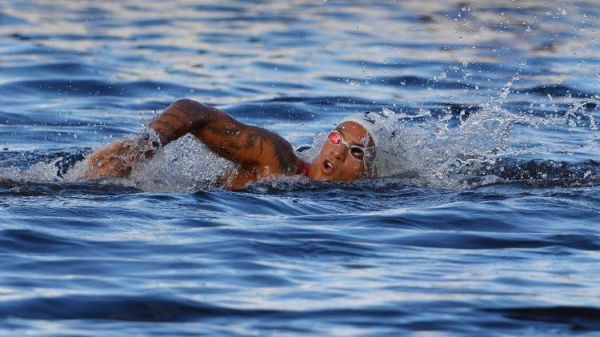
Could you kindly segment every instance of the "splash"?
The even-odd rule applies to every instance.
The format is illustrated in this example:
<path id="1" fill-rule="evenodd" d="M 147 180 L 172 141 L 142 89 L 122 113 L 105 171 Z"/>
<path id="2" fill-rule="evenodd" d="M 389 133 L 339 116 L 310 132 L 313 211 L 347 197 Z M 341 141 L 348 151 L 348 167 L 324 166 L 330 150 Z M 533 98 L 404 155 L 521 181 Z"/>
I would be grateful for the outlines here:
<path id="1" fill-rule="evenodd" d="M 213 153 L 192 135 L 189 134 L 160 149 L 150 161 L 134 166 L 129 178 L 137 188 L 149 191 L 194 191 L 218 187 L 222 185 L 220 178 L 236 168 L 235 164 Z"/>
<path id="2" fill-rule="evenodd" d="M 159 149 L 151 160 L 143 160 L 133 165 L 130 176 L 126 179 L 108 178 L 99 180 L 99 184 L 111 184 L 137 188 L 146 191 L 187 192 L 219 187 L 223 184 L 219 178 L 235 168 L 234 164 L 214 154 L 192 135 L 186 135 L 178 140 Z M 17 184 L 38 183 L 77 183 L 86 181 L 86 173 L 89 168 L 89 162 L 85 160 L 74 163 L 62 177 L 57 174 L 57 163 L 74 153 L 42 153 L 27 155 L 12 153 L 12 160 L 7 166 L 0 168 L 0 180 L 7 180 Z M 131 141 L 137 140 L 136 136 L 130 136 Z"/>
<path id="3" fill-rule="evenodd" d="M 509 180 L 511 177 L 490 174 L 494 165 L 505 165 L 507 158 L 516 158 L 522 155 L 534 156 L 543 153 L 572 153 L 574 147 L 581 152 L 582 147 L 592 158 L 600 153 L 598 128 L 592 111 L 588 111 L 588 107 L 596 108 L 600 107 L 600 101 L 597 96 L 585 101 L 575 101 L 569 97 L 565 98 L 568 108 L 562 112 L 558 105 L 549 96 L 551 113 L 539 116 L 531 109 L 525 109 L 515 112 L 509 111 L 505 106 L 513 85 L 519 78 L 516 76 L 498 91 L 497 97 L 491 99 L 469 111 L 464 109 L 457 113 L 450 109 L 435 112 L 427 109 L 420 109 L 417 114 L 398 113 L 384 108 L 381 113 L 389 127 L 394 130 L 394 134 L 378 153 L 386 164 L 380 172 L 380 176 L 388 176 L 417 178 L 423 185 L 439 188 L 463 188 Z M 524 142 L 520 141 L 523 133 L 542 127 L 546 129 L 558 129 L 562 132 L 587 134 L 588 145 L 559 143 L 550 146 L 542 140 L 534 140 L 531 135 Z M 537 141 L 541 142 L 539 148 L 544 150 L 536 152 L 531 145 Z M 515 180 L 520 175 L 514 174 Z M 543 134 L 537 130 L 537 135 Z M 477 179 L 472 178 L 481 174 Z"/>

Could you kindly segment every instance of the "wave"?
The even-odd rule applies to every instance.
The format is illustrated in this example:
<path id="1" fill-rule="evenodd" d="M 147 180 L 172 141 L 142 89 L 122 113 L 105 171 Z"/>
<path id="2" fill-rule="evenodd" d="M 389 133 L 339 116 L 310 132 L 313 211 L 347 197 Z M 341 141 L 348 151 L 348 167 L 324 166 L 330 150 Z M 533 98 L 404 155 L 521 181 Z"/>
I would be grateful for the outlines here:
<path id="1" fill-rule="evenodd" d="M 536 94 L 544 96 L 561 97 L 588 98 L 593 98 L 595 95 L 592 93 L 586 92 L 564 85 L 543 85 L 530 88 L 520 89 L 517 91 L 520 93 L 529 93 Z"/>
<path id="2" fill-rule="evenodd" d="M 159 298 L 155 296 L 142 296 L 138 297 L 130 296 L 98 296 L 72 295 L 59 297 L 6 301 L 0 302 L 0 317 L 4 318 L 13 317 L 28 319 L 41 319 L 62 320 L 85 319 L 129 321 L 177 322 L 203 318 L 218 317 L 261 316 L 268 312 L 262 312 L 258 310 L 238 310 L 196 303 L 188 300 Z"/>
<path id="3" fill-rule="evenodd" d="M 60 63 L 36 64 L 32 65 L 7 67 L 3 68 L 3 74 L 13 76 L 21 76 L 29 74 L 35 74 L 37 78 L 44 77 L 64 77 L 67 73 L 69 78 L 75 78 L 87 76 L 103 76 L 111 71 L 105 67 L 94 65 L 94 66 L 82 63 L 72 62 L 62 62 Z"/>
<path id="4" fill-rule="evenodd" d="M 600 162 L 592 160 L 587 160 L 582 162 L 574 163 L 550 160 L 533 160 L 519 161 L 512 158 L 502 158 L 491 164 L 483 164 L 479 163 L 469 166 L 463 166 L 460 170 L 460 174 L 464 175 L 466 180 L 472 185 L 476 184 L 492 177 L 496 179 L 498 183 L 507 183 L 518 182 L 537 187 L 548 187 L 559 186 L 563 187 L 596 186 L 600 186 Z"/>
<path id="5" fill-rule="evenodd" d="M 66 295 L 64 296 L 7 301 L 0 303 L 0 317 L 43 320 L 93 320 L 139 322 L 186 322 L 219 319 L 303 320 L 318 319 L 321 322 L 345 322 L 355 325 L 358 318 L 370 322 L 371 327 L 377 326 L 395 328 L 418 329 L 422 323 L 407 321 L 396 321 L 401 318 L 408 319 L 408 312 L 400 308 L 387 307 L 352 309 L 292 310 L 240 309 L 202 303 L 170 296 L 133 296 L 105 295 L 101 296 L 85 295 Z M 510 319 L 545 323 L 555 325 L 567 325 L 573 331 L 596 331 L 600 329 L 600 309 L 592 307 L 574 306 L 554 306 L 550 307 L 523 307 L 499 309 L 480 309 L 484 312 L 502 315 Z M 443 320 L 429 321 L 428 329 L 445 329 L 453 325 Z M 375 322 L 382 317 L 390 318 L 395 323 Z M 479 324 L 494 324 L 495 320 L 488 321 L 484 320 Z M 290 327 L 283 330 L 298 332 L 297 328 Z M 310 328 L 303 328 L 302 331 L 309 332 Z M 505 329 L 508 323 L 504 322 Z"/>
<path id="6" fill-rule="evenodd" d="M 141 190 L 127 185 L 116 180 L 91 182 L 90 181 L 68 182 L 59 181 L 53 182 L 42 182 L 15 180 L 4 178 L 0 178 L 0 195 L 23 196 L 49 196 L 72 195 L 120 195 L 143 192 Z"/>
<path id="7" fill-rule="evenodd" d="M 370 320 L 383 317 L 400 317 L 407 314 L 404 310 L 392 307 L 380 308 L 303 310 L 290 310 L 240 309 L 201 303 L 179 298 L 159 296 L 113 296 L 71 295 L 66 296 L 8 301 L 4 301 L 0 305 L 0 317 L 5 318 L 12 317 L 28 319 L 55 320 L 100 320 L 123 321 L 152 322 L 184 322 L 217 319 L 274 319 L 278 320 L 295 319 L 323 319 L 337 321 L 360 317 Z"/>
<path id="8" fill-rule="evenodd" d="M 427 78 L 415 76 L 391 76 L 387 77 L 374 77 L 366 79 L 352 78 L 326 77 L 321 79 L 334 82 L 357 83 L 361 83 L 365 82 L 369 84 L 391 86 L 397 87 L 398 86 L 412 88 L 419 88 L 426 89 L 428 88 L 440 90 L 451 89 L 475 89 L 476 86 L 466 83 L 437 80 L 432 80 Z"/>
<path id="9" fill-rule="evenodd" d="M 580 306 L 549 306 L 547 307 L 520 307 L 497 309 L 484 309 L 484 311 L 498 313 L 512 319 L 534 322 L 541 322 L 555 324 L 561 324 L 569 326 L 574 331 L 595 331 L 600 330 L 600 308 Z"/>
<path id="10" fill-rule="evenodd" d="M 293 104 L 283 104 L 274 102 L 269 104 L 255 103 L 247 103 L 230 107 L 227 111 L 239 118 L 249 118 L 272 119 L 287 121 L 307 121 L 314 120 L 315 116 L 309 109 L 303 108 L 299 105 Z"/>
<path id="11" fill-rule="evenodd" d="M 21 80 L 5 83 L 0 86 L 1 90 L 15 94 L 28 95 L 35 93 L 37 97 L 41 94 L 50 95 L 87 96 L 96 96 L 139 97 L 147 94 L 151 92 L 161 91 L 165 91 L 182 96 L 189 94 L 191 88 L 167 82 L 153 81 L 138 81 L 124 82 L 122 81 L 114 83 L 102 80 L 90 79 L 74 79 L 70 80 L 54 79 L 45 79 L 43 80 Z M 198 92 L 210 96 L 219 96 L 220 92 L 215 90 L 203 89 L 193 89 Z"/>

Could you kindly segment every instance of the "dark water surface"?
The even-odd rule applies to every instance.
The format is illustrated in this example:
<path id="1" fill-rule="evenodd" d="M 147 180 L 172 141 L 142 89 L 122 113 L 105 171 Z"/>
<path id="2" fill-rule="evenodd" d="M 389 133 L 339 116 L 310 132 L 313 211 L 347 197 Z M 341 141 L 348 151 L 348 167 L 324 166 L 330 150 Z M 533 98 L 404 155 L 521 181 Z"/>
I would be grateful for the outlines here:
<path id="1" fill-rule="evenodd" d="M 0 333 L 11 337 L 28 334 L 90 336 L 125 335 L 442 335 L 503 336 L 594 335 L 600 331 L 600 134 L 596 123 L 600 117 L 600 8 L 595 1 L 183 1 L 8 1 L 0 4 Z M 385 114 L 398 136 L 392 145 L 403 150 L 390 156 L 393 168 L 386 177 L 344 185 L 295 179 L 256 184 L 236 193 L 208 187 L 225 165 L 189 137 L 171 145 L 127 180 L 85 181 L 74 176 L 56 177 L 55 160 L 140 132 L 143 125 L 173 101 L 184 96 L 224 109 L 244 122 L 270 127 L 298 146 L 319 142 L 318 132 L 326 131 L 345 115 L 370 110 Z"/>

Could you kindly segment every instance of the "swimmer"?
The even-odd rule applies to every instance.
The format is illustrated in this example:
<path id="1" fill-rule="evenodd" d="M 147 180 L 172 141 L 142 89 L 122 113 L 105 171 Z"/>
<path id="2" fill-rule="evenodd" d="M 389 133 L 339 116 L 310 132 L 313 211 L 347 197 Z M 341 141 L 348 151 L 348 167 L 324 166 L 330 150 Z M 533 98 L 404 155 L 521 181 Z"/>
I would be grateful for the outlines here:
<path id="1" fill-rule="evenodd" d="M 260 127 L 243 124 L 221 110 L 187 99 L 182 99 L 175 102 L 149 124 L 150 133 L 143 134 L 137 139 L 118 140 L 93 153 L 86 158 L 87 164 L 86 178 L 93 179 L 108 177 L 126 178 L 130 173 L 133 165 L 141 160 L 150 159 L 158 149 L 189 133 L 191 133 L 214 153 L 237 164 L 237 169 L 222 177 L 223 187 L 227 189 L 240 189 L 249 183 L 267 181 L 282 176 L 302 175 L 314 180 L 349 181 L 371 177 L 376 174 L 375 162 L 377 141 L 372 123 L 364 114 L 357 114 L 346 118 L 329 133 L 316 158 L 309 164 L 298 157 L 291 144 L 276 133 Z"/>

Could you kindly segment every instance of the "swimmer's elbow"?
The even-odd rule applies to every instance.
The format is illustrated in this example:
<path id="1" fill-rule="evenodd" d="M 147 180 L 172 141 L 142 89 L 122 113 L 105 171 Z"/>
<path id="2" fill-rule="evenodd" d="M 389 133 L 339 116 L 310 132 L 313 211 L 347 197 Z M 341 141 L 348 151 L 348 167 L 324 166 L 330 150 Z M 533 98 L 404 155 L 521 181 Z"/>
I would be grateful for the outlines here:
<path id="1" fill-rule="evenodd" d="M 180 111 L 187 117 L 187 121 L 186 121 L 192 130 L 192 131 L 204 126 L 211 118 L 214 113 L 216 109 L 196 101 L 189 99 L 183 98 L 175 101 L 172 105 L 176 107 Z"/>
<path id="2" fill-rule="evenodd" d="M 169 143 L 188 133 L 193 132 L 204 126 L 211 117 L 215 109 L 190 99 L 179 99 L 172 104 L 160 115 L 151 122 L 149 126 L 156 132 L 163 146 Z"/>

